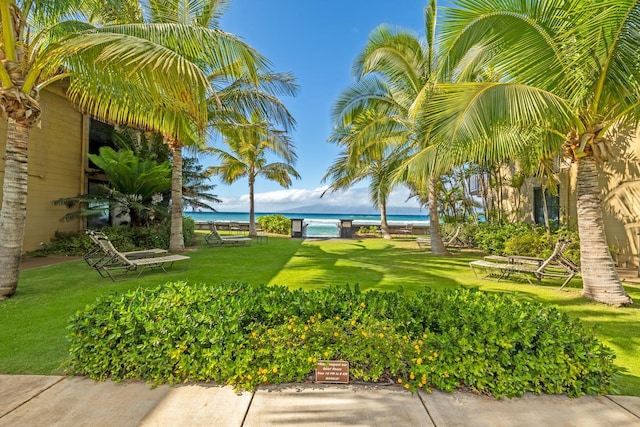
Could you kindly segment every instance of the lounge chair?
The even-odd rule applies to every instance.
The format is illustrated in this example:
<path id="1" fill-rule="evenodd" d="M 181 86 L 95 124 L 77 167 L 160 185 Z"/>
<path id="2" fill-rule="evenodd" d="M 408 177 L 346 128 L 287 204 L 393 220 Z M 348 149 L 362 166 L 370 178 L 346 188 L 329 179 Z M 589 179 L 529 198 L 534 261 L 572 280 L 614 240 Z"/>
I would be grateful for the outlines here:
<path id="1" fill-rule="evenodd" d="M 450 248 L 448 247 L 460 248 L 469 247 L 469 244 L 460 238 L 460 234 L 462 230 L 462 226 L 460 223 L 451 234 L 443 239 L 443 244 L 444 242 L 445 247 Z"/>
<path id="2" fill-rule="evenodd" d="M 229 230 L 230 234 L 241 234 L 242 232 L 242 228 L 239 222 L 234 221 L 230 221 L 229 224 Z"/>
<path id="3" fill-rule="evenodd" d="M 513 274 L 522 274 L 531 285 L 530 275 L 539 280 L 545 277 L 556 277 L 565 278 L 565 280 L 559 289 L 563 289 L 580 270 L 579 266 L 564 256 L 564 254 L 571 241 L 561 239 L 557 243 L 551 256 L 546 259 L 541 258 L 518 256 L 506 256 L 508 257 L 490 255 L 481 260 L 473 261 L 469 263 L 471 269 L 477 279 L 478 275 L 476 268 L 481 268 L 488 272 L 487 276 L 498 276 L 498 280 L 509 277 Z"/>
<path id="4" fill-rule="evenodd" d="M 420 250 L 429 246 L 430 246 L 431 242 L 431 241 L 430 237 L 420 237 L 416 239 L 416 243 L 417 243 Z"/>
<path id="5" fill-rule="evenodd" d="M 91 230 L 86 230 L 86 233 L 95 246 L 84 255 L 84 260 L 92 267 L 98 265 L 110 256 L 105 250 L 100 241 L 109 240 L 109 238 L 104 233 Z M 154 249 L 149 249 L 125 252 L 121 252 L 121 254 L 130 259 L 137 258 L 147 258 L 167 253 L 167 249 L 153 248 Z"/>
<path id="6" fill-rule="evenodd" d="M 211 246 L 215 247 L 220 246 L 237 246 L 248 245 L 251 243 L 252 239 L 248 237 L 226 236 L 221 236 L 218 232 L 216 227 L 215 222 L 209 222 L 210 229 L 210 233 L 205 237 L 205 241 Z"/>
<path id="7" fill-rule="evenodd" d="M 185 261 L 187 265 L 191 258 L 183 255 L 169 255 L 146 257 L 129 258 L 115 248 L 109 239 L 97 239 L 107 256 L 101 261 L 93 266 L 99 273 L 103 277 L 109 276 L 114 282 L 118 276 L 124 276 L 131 272 L 137 272 L 137 278 L 146 270 L 160 270 L 166 273 L 168 269 L 172 268 L 176 262 Z"/>
<path id="8" fill-rule="evenodd" d="M 413 233 L 413 224 L 406 224 L 408 225 L 403 225 L 399 227 L 392 227 L 390 231 L 390 233 L 400 237 L 407 237 L 412 235 Z"/>

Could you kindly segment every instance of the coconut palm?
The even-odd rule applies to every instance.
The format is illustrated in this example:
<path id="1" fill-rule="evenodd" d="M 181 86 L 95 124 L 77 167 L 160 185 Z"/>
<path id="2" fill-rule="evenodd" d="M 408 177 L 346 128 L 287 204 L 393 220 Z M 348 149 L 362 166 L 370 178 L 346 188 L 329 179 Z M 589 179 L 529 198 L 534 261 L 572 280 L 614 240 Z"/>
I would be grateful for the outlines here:
<path id="1" fill-rule="evenodd" d="M 426 43 L 421 42 L 416 34 L 382 25 L 373 31 L 364 50 L 357 58 L 353 67 L 354 73 L 359 79 L 355 86 L 342 94 L 334 109 L 334 116 L 339 126 L 345 126 L 358 117 L 366 110 L 375 111 L 378 118 L 386 117 L 387 130 L 382 129 L 382 122 L 376 123 L 376 133 L 368 131 L 360 132 L 359 138 L 352 138 L 352 152 L 365 151 L 369 145 L 379 143 L 388 143 L 387 137 L 398 132 L 400 127 L 404 127 L 404 136 L 399 143 L 403 145 L 410 142 L 415 149 L 431 143 L 428 134 L 419 137 L 417 115 L 425 101 L 429 96 L 435 83 L 442 77 L 438 69 L 435 43 L 436 1 L 431 0 L 425 10 L 425 25 Z M 407 165 L 400 167 L 395 179 L 411 180 L 413 187 L 428 191 L 430 219 L 431 252 L 438 254 L 448 254 L 442 239 L 438 214 L 437 189 L 438 175 L 428 170 L 413 171 Z"/>
<path id="2" fill-rule="evenodd" d="M 300 178 L 299 174 L 291 164 L 297 159 L 294 146 L 285 132 L 272 128 L 269 122 L 258 113 L 254 113 L 247 119 L 238 120 L 234 123 L 218 124 L 217 128 L 224 138 L 228 151 L 221 148 L 212 148 L 208 150 L 218 158 L 220 165 L 209 167 L 213 174 L 219 176 L 223 183 L 231 184 L 242 178 L 246 177 L 248 181 L 249 197 L 249 236 L 254 238 L 257 234 L 255 224 L 255 182 L 259 176 L 275 182 L 285 188 L 289 188 L 292 183 L 292 178 Z M 273 155 L 283 160 L 282 162 L 269 162 L 268 156 Z"/>
<path id="3" fill-rule="evenodd" d="M 614 132 L 637 127 L 640 113 L 640 70 L 637 53 L 640 48 L 640 3 L 630 0 L 608 0 L 597 2 L 578 0 L 551 0 L 543 2 L 525 2 L 513 0 L 494 2 L 472 0 L 456 2 L 447 10 L 442 34 L 451 64 L 470 64 L 469 58 L 484 58 L 473 65 L 481 64 L 487 69 L 500 70 L 505 77 L 496 82 L 453 86 L 439 85 L 439 94 L 425 110 L 425 119 L 431 123 L 432 136 L 438 140 L 447 152 L 457 154 L 446 161 L 454 162 L 476 157 L 506 159 L 534 145 L 543 145 L 548 151 L 563 152 L 577 167 L 577 217 L 580 240 L 583 296 L 615 306 L 632 303 L 621 284 L 606 242 L 597 176 L 597 163 L 606 161 L 610 154 L 608 143 Z M 543 138 L 527 138 L 520 134 L 534 127 L 545 133 Z"/>
<path id="4" fill-rule="evenodd" d="M 75 19 L 87 4 L 102 8 L 106 3 L 77 0 L 48 0 L 23 2 L 9 1 L 0 2 L 0 17 L 3 29 L 0 47 L 4 66 L 0 68 L 0 105 L 8 118 L 2 206 L 0 216 L 0 298 L 11 296 L 17 287 L 26 213 L 27 191 L 27 153 L 29 129 L 39 122 L 40 112 L 38 92 L 50 84 L 64 80 L 68 83 L 68 97 L 84 111 L 102 119 L 160 131 L 174 138 L 185 129 L 176 125 L 177 118 L 189 117 L 192 125 L 203 127 L 207 120 L 206 98 L 211 88 L 202 69 L 207 67 L 237 70 L 239 63 L 259 63 L 263 60 L 243 43 L 224 32 L 178 24 L 122 24 L 118 21 L 99 21 L 95 26 Z M 131 3 L 112 0 L 106 4 Z M 126 9 L 115 7 L 118 12 Z"/>
<path id="5" fill-rule="evenodd" d="M 219 33 L 219 20 L 229 4 L 229 0 L 148 0 L 147 13 L 138 12 L 135 7 L 128 7 L 127 14 L 106 9 L 108 18 L 114 20 L 125 20 L 129 22 L 144 22 L 187 26 L 199 28 L 210 33 Z M 172 160 L 172 167 L 170 250 L 175 252 L 184 251 L 184 240 L 182 226 L 183 206 L 182 202 L 183 176 L 183 148 L 186 147 L 196 152 L 206 146 L 206 139 L 203 133 L 198 132 L 198 127 L 194 125 L 192 118 L 187 115 L 178 114 L 173 117 L 175 129 L 173 133 L 163 132 L 164 141 L 170 148 Z M 232 45 L 222 39 L 216 52 L 212 52 L 209 60 L 199 62 L 210 80 L 210 75 L 221 76 L 228 79 L 242 77 L 257 84 L 256 71 L 266 67 L 266 62 L 247 46 L 236 43 Z M 227 51 L 231 46 L 236 48 L 234 56 L 230 56 Z M 211 95 L 212 99 L 219 100 L 215 90 Z M 138 3 L 130 1 L 127 3 Z"/>
<path id="6" fill-rule="evenodd" d="M 348 145 L 328 169 L 323 178 L 323 182 L 330 181 L 330 187 L 322 193 L 321 198 L 328 191 L 333 192 L 349 188 L 359 182 L 368 179 L 368 187 L 370 200 L 380 211 L 382 236 L 386 239 L 392 239 L 387 219 L 387 202 L 390 195 L 397 183 L 393 178 L 404 157 L 403 152 L 391 152 L 392 146 L 383 146 L 378 144 L 372 149 L 354 154 L 349 152 L 348 139 L 344 137 L 338 137 L 338 143 Z"/>

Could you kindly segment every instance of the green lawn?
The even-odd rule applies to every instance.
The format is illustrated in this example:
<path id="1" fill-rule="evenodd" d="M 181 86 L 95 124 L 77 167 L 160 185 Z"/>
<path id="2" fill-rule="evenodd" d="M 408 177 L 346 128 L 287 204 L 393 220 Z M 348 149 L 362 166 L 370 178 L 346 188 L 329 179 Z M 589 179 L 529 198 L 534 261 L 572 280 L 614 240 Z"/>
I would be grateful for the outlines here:
<path id="1" fill-rule="evenodd" d="M 373 239 L 355 240 L 299 240 L 286 238 L 270 237 L 267 245 L 215 248 L 200 246 L 188 253 L 192 258 L 188 271 L 146 274 L 142 277 L 114 283 L 108 279 L 103 279 L 82 261 L 73 261 L 22 272 L 17 295 L 0 303 L 0 373 L 47 374 L 60 374 L 67 353 L 66 322 L 70 315 L 101 296 L 114 291 L 121 292 L 139 287 L 154 287 L 170 281 L 185 280 L 192 284 L 228 281 L 243 281 L 252 284 L 268 283 L 307 289 L 322 287 L 331 284 L 358 283 L 362 289 L 394 290 L 402 287 L 406 292 L 426 287 L 438 288 L 477 287 L 484 291 L 515 293 L 521 298 L 553 304 L 592 327 L 597 336 L 616 351 L 618 364 L 623 372 L 618 384 L 619 394 L 640 396 L 640 323 L 639 307 L 614 308 L 590 302 L 580 297 L 581 281 L 575 279 L 562 291 L 558 291 L 560 282 L 546 282 L 533 286 L 524 281 L 516 282 L 475 279 L 467 264 L 482 255 L 478 252 L 465 250 L 448 257 L 437 257 L 418 249 L 415 241 Z M 625 285 L 626 289 L 635 301 L 640 302 L 640 285 Z"/>

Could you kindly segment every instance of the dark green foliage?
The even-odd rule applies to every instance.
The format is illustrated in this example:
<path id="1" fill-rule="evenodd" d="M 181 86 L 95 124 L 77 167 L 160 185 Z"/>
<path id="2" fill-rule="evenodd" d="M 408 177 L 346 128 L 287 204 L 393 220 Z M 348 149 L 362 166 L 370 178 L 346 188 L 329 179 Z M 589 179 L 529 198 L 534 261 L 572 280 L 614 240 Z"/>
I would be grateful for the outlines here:
<path id="1" fill-rule="evenodd" d="M 171 167 L 169 162 L 159 163 L 150 159 L 142 159 L 130 150 L 114 151 L 111 147 L 104 146 L 99 149 L 99 155 L 88 154 L 91 161 L 104 172 L 110 184 L 98 185 L 93 193 L 57 199 L 53 201 L 54 205 L 76 209 L 66 214 L 63 220 L 74 220 L 78 218 L 94 218 L 99 217 L 109 212 L 117 212 L 118 216 L 135 226 L 146 226 L 157 223 L 167 216 L 166 208 L 156 201 L 153 196 L 171 188 Z"/>
<path id="2" fill-rule="evenodd" d="M 170 219 L 156 225 L 145 227 L 131 227 L 127 226 L 105 227 L 99 230 L 106 234 L 118 250 L 124 252 L 133 250 L 153 248 L 168 248 L 170 231 Z M 93 244 L 84 231 L 72 232 L 57 232 L 49 243 L 44 244 L 36 253 L 44 255 L 83 255 L 92 248 Z M 186 246 L 193 244 L 195 236 L 195 223 L 191 217 L 183 217 L 183 234 Z"/>
<path id="3" fill-rule="evenodd" d="M 264 215 L 257 218 L 257 222 L 259 222 L 263 230 L 270 233 L 280 234 L 285 235 L 289 235 L 291 232 L 291 220 L 283 215 L 277 214 L 272 214 L 268 215 Z"/>
<path id="4" fill-rule="evenodd" d="M 252 286 L 242 283 L 229 283 L 216 286 L 169 283 L 161 287 L 110 294 L 69 319 L 70 347 L 69 373 L 86 375 L 99 380 L 142 379 L 155 384 L 189 381 L 214 381 L 233 385 L 240 389 L 252 389 L 259 384 L 301 381 L 311 375 L 318 360 L 348 360 L 352 380 L 399 382 L 407 389 L 434 387 L 449 391 L 462 387 L 497 396 L 519 396 L 526 392 L 578 395 L 611 393 L 614 354 L 581 325 L 553 307 L 519 300 L 514 297 L 463 289 L 444 291 L 425 290 L 415 293 L 368 291 L 362 293 L 358 287 L 336 286 L 314 291 L 291 290 L 278 286 Z"/>
<path id="5" fill-rule="evenodd" d="M 570 239 L 572 242 L 565 255 L 578 265 L 580 261 L 579 240 L 577 233 L 572 233 L 565 230 L 558 230 L 549 236 L 542 227 L 524 223 L 494 224 L 483 223 L 475 225 L 466 223 L 460 235 L 469 236 L 462 239 L 469 239 L 474 242 L 474 246 L 487 253 L 502 255 L 516 255 L 546 258 L 550 256 L 558 239 Z"/>

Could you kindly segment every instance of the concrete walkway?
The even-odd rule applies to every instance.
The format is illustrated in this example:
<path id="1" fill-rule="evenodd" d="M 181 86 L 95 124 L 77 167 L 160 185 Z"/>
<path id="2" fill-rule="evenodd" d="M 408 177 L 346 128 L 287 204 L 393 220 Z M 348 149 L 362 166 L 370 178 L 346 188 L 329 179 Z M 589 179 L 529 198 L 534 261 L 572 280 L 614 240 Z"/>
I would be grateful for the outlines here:
<path id="1" fill-rule="evenodd" d="M 497 400 L 468 393 L 411 393 L 395 386 L 295 384 L 259 388 L 255 393 L 234 394 L 230 387 L 195 384 L 171 387 L 163 386 L 152 389 L 145 384 L 137 382 L 119 383 L 108 382 L 100 383 L 79 377 L 0 375 L 0 426 L 216 426 L 232 427 L 237 426 L 443 426 L 480 426 L 496 427 L 530 426 L 623 427 L 640 426 L 640 397 L 607 396 L 595 397 L 591 396 L 573 399 L 563 396 L 541 396 L 527 395 L 522 398 Z"/>

